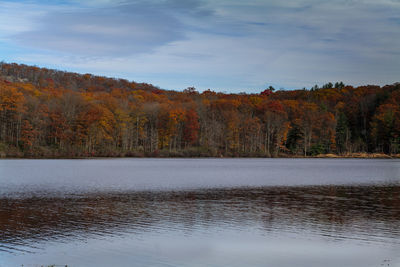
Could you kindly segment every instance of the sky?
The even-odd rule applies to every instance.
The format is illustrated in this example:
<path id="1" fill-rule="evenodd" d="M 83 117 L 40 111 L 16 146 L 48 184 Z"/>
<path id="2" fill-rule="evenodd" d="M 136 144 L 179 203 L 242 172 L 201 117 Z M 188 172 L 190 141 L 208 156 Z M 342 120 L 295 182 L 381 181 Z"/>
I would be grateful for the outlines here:
<path id="1" fill-rule="evenodd" d="M 356 86 L 370 84 L 382 85 L 400 82 L 400 0 L 198 0 L 52 0 L 0 1 L 0 60 L 82 73 L 88 73 L 150 83 L 164 89 L 181 90 L 193 86 L 201 91 L 209 88 L 216 91 L 257 93 L 271 85 L 278 89 L 295 89 L 339 81 Z"/>

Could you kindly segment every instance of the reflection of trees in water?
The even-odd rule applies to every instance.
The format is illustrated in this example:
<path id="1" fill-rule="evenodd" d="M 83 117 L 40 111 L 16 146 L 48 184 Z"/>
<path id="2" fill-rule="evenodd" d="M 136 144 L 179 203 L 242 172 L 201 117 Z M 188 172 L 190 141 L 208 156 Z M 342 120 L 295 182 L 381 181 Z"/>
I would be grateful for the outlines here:
<path id="1" fill-rule="evenodd" d="M 91 235 L 115 235 L 130 232 L 138 234 L 149 231 L 159 231 L 175 229 L 208 231 L 219 227 L 244 228 L 248 226 L 258 227 L 264 231 L 280 231 L 301 230 L 334 236 L 341 232 L 351 232 L 356 236 L 366 236 L 371 233 L 378 237 L 398 238 L 400 234 L 400 186 L 355 187 L 319 186 L 317 187 L 279 187 L 236 189 L 220 189 L 178 192 L 157 192 L 105 193 L 94 194 L 77 197 L 10 199 L 0 199 L 0 247 L 7 244 L 16 245 L 28 245 L 40 240 L 69 238 L 74 239 L 83 239 Z"/>

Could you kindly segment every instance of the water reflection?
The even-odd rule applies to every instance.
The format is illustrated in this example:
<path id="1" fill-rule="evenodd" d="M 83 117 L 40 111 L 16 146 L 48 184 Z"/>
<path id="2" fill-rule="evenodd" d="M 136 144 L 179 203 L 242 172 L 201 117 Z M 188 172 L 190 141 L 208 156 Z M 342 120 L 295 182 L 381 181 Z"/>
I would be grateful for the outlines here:
<path id="1" fill-rule="evenodd" d="M 142 235 L 148 232 L 182 231 L 190 234 L 193 231 L 210 234 L 216 231 L 225 231 L 230 228 L 236 231 L 255 229 L 265 235 L 281 235 L 285 233 L 298 233 L 311 236 L 315 235 L 332 240 L 351 239 L 363 242 L 373 242 L 383 245 L 391 244 L 400 246 L 400 186 L 316 186 L 314 187 L 278 187 L 223 189 L 184 191 L 154 192 L 98 193 L 61 197 L 47 196 L 14 199 L 6 198 L 0 199 L 0 253 L 18 253 L 34 252 L 41 248 L 41 244 L 49 241 L 66 242 L 96 238 L 109 238 L 125 234 Z"/>

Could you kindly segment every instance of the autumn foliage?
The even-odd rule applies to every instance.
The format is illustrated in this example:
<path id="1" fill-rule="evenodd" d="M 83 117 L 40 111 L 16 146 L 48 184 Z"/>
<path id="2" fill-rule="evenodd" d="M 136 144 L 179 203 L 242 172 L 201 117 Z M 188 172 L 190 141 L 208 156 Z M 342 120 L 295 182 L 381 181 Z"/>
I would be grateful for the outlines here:
<path id="1" fill-rule="evenodd" d="M 88 74 L 83 75 L 22 65 L 0 63 L 0 153 L 5 156 L 46 157 L 127 156 L 251 156 L 314 155 L 322 153 L 332 153 L 339 154 L 359 152 L 379 152 L 388 154 L 400 152 L 400 84 L 383 86 L 362 86 L 356 88 L 339 83 L 309 90 L 275 91 L 271 88 L 264 90 L 259 94 L 233 94 L 219 93 L 209 90 L 200 93 L 191 87 L 182 92 L 162 90 L 151 85 L 95 76 Z"/>

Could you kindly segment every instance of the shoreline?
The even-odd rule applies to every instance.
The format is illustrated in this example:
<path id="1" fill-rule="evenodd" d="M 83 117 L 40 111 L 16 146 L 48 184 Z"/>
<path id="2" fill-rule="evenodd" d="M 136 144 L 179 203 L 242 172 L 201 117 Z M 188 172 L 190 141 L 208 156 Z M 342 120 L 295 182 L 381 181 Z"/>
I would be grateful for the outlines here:
<path id="1" fill-rule="evenodd" d="M 394 154 L 390 155 L 381 153 L 353 153 L 341 154 L 343 155 L 328 153 L 330 154 L 321 154 L 313 156 L 281 154 L 273 157 L 261 156 L 225 156 L 195 156 L 171 155 L 167 156 L 157 155 L 128 155 L 130 156 L 123 155 L 89 156 L 54 156 L 50 157 L 46 156 L 7 156 L 1 155 L 0 159 L 5 159 L 3 160 L 12 159 L 106 159 L 129 158 L 148 158 L 171 159 L 181 159 L 185 158 L 190 159 L 244 159 L 258 158 L 271 159 L 400 159 L 400 154 Z"/>

